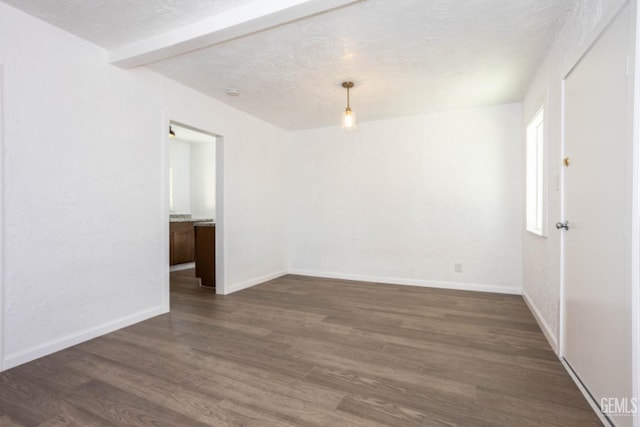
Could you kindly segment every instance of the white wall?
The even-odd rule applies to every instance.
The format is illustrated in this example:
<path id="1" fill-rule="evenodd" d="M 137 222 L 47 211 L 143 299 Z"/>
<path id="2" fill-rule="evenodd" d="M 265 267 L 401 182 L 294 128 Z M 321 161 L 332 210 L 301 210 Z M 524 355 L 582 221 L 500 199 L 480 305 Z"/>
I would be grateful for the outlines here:
<path id="1" fill-rule="evenodd" d="M 557 349 L 557 343 L 559 332 L 559 313 L 561 269 L 560 234 L 552 225 L 561 220 L 561 203 L 560 180 L 562 151 L 561 86 L 563 78 L 600 32 L 613 13 L 618 12 L 624 0 L 581 0 L 568 18 L 566 23 L 537 72 L 523 102 L 523 122 L 528 123 L 542 104 L 545 110 L 546 143 L 548 164 L 547 197 L 548 201 L 549 235 L 545 238 L 524 232 L 523 243 L 523 270 L 524 274 L 523 293 L 529 304 L 536 314 L 553 346 Z"/>
<path id="2" fill-rule="evenodd" d="M 182 214 L 191 214 L 191 146 L 189 143 L 172 139 L 169 143 L 169 163 L 171 171 L 172 187 L 172 202 L 170 206 L 171 213 Z"/>
<path id="3" fill-rule="evenodd" d="M 225 262 L 225 289 L 235 289 L 283 272 L 286 268 L 285 207 L 286 133 L 145 69 L 123 70 L 107 65 L 106 51 L 0 3 L 0 62 L 4 69 L 4 268 L 2 276 L 4 294 L 3 363 L 4 369 L 167 310 L 168 252 L 167 124 L 170 119 L 224 136 L 224 166 Z"/>
<path id="4" fill-rule="evenodd" d="M 191 144 L 190 155 L 190 183 L 191 205 L 191 212 L 194 218 L 215 218 L 216 202 L 215 204 L 216 188 L 215 149 L 215 142 L 209 143 L 197 143 Z"/>
<path id="5" fill-rule="evenodd" d="M 224 136 L 224 202 L 217 216 L 224 217 L 225 293 L 292 271 L 422 285 L 436 285 L 518 292 L 522 282 L 522 263 L 524 259 L 524 290 L 551 332 L 557 334 L 559 282 L 559 241 L 553 233 L 547 240 L 522 234 L 523 210 L 523 118 L 528 121 L 543 101 L 549 130 L 549 159 L 559 159 L 561 74 L 600 25 L 601 19 L 623 1 L 582 1 L 545 60 L 527 94 L 523 112 L 518 104 L 448 112 L 361 124 L 357 133 L 346 133 L 337 127 L 287 133 L 145 69 L 123 70 L 108 65 L 104 50 L 0 3 L 0 62 L 4 68 L 3 189 L 4 222 L 3 323 L 4 352 L 0 358 L 5 369 L 80 341 L 165 311 L 168 267 L 166 214 L 168 210 L 166 126 L 169 119 Z M 549 200 L 550 222 L 559 216 L 558 165 L 550 161 Z M 453 272 L 456 261 L 464 266 L 462 274 Z"/>
<path id="6" fill-rule="evenodd" d="M 239 123 L 227 132 L 220 132 L 224 137 L 225 165 L 237 172 L 225 175 L 225 205 L 236 207 L 231 211 L 221 212 L 219 202 L 216 205 L 216 221 L 220 221 L 220 213 L 224 215 L 227 250 L 236 256 L 237 260 L 228 266 L 230 291 L 236 291 L 286 273 L 287 269 L 286 225 L 287 191 L 287 134 L 278 128 L 263 126 L 244 126 Z M 236 140 L 252 142 L 236 145 Z"/>
<path id="7" fill-rule="evenodd" d="M 169 144 L 169 163 L 172 173 L 172 196 L 171 212 L 179 214 L 192 214 L 193 218 L 215 218 L 216 176 L 216 157 L 215 138 L 211 137 L 212 143 L 196 143 L 172 139 Z"/>
<path id="8" fill-rule="evenodd" d="M 519 293 L 522 280 L 521 264 L 523 211 L 523 131 L 520 103 L 359 124 L 358 132 L 348 133 L 337 127 L 300 131 L 292 134 L 290 161 L 289 260 L 291 271 L 297 273 L 420 285 L 448 286 Z M 454 263 L 462 263 L 463 273 L 454 273 Z"/>

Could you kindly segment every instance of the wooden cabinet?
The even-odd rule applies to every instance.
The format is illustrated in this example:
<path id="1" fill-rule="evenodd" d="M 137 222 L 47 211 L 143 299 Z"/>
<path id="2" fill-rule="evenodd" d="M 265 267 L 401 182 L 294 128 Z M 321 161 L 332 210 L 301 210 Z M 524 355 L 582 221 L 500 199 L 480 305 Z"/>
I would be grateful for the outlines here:
<path id="1" fill-rule="evenodd" d="M 170 265 L 171 265 L 195 262 L 195 236 L 193 222 L 170 222 Z"/>
<path id="2" fill-rule="evenodd" d="M 201 278 L 201 285 L 204 286 L 215 287 L 215 225 L 196 225 L 195 228 L 196 254 L 196 277 Z"/>

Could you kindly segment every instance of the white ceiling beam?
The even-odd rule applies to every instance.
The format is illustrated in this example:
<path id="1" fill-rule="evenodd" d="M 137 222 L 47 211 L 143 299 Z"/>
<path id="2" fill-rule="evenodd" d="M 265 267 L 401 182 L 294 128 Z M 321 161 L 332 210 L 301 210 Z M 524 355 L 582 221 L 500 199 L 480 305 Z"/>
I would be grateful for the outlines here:
<path id="1" fill-rule="evenodd" d="M 207 18 L 198 22 L 180 27 L 155 36 L 108 51 L 109 63 L 124 68 L 130 68 L 142 66 L 168 58 L 217 44 L 324 12 L 356 2 L 361 0 L 256 0 L 245 5 Z"/>

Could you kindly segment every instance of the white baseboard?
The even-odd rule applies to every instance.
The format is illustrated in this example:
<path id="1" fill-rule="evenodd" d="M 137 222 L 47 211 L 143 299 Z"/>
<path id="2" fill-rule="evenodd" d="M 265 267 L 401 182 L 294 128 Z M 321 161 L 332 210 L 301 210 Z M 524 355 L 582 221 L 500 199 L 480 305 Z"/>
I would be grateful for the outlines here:
<path id="1" fill-rule="evenodd" d="M 281 277 L 289 273 L 283 270 L 259 277 L 243 282 L 235 284 L 230 285 L 226 290 L 225 295 L 226 295 L 246 289 L 265 282 L 271 280 Z"/>
<path id="2" fill-rule="evenodd" d="M 168 307 L 161 306 L 133 314 L 65 337 L 44 343 L 23 351 L 7 355 L 0 363 L 4 371 L 20 365 L 78 344 L 159 315 L 169 312 Z M 232 285 L 226 294 L 233 293 L 285 275 L 288 271 L 279 271 L 240 283 Z M 183 264 L 172 267 L 178 267 L 177 271 L 183 269 L 194 268 L 188 264 Z"/>
<path id="3" fill-rule="evenodd" d="M 521 294 L 521 289 L 502 286 L 457 282 L 430 281 L 417 279 L 408 279 L 351 274 L 323 272 L 292 269 L 288 273 L 298 275 L 325 278 L 371 282 L 399 285 L 460 290 L 496 293 L 519 295 Z"/>
<path id="4" fill-rule="evenodd" d="M 474 291 L 521 295 L 521 289 L 500 286 L 457 282 L 435 282 L 413 279 L 405 279 L 359 275 L 321 272 L 305 270 L 282 270 L 229 286 L 225 294 L 229 294 L 290 274 L 318 277 L 392 284 L 399 285 Z M 2 365 L 3 369 L 8 369 L 97 337 L 131 325 L 155 316 L 168 312 L 167 308 L 161 306 L 130 315 L 102 325 L 42 344 L 21 352 L 7 355 L 4 359 Z"/>
<path id="5" fill-rule="evenodd" d="M 178 264 L 170 266 L 170 272 L 181 271 L 195 268 L 195 262 L 190 263 Z"/>
<path id="6" fill-rule="evenodd" d="M 599 418 L 603 425 L 610 427 L 615 427 L 611 422 L 602 412 L 600 408 L 593 398 L 591 394 L 587 390 L 569 365 L 564 358 L 560 357 L 558 358 L 574 382 L 589 404 Z"/>
<path id="7" fill-rule="evenodd" d="M 6 370 L 81 343 L 106 334 L 167 312 L 166 308 L 160 307 L 151 308 L 92 328 L 51 341 L 44 343 L 23 351 L 7 355 L 4 360 L 2 366 Z"/>
<path id="8" fill-rule="evenodd" d="M 556 354 L 558 354 L 558 343 L 556 334 L 552 331 L 537 307 L 523 289 L 522 294 L 523 298 L 530 311 L 531 311 L 538 324 L 550 345 Z"/>

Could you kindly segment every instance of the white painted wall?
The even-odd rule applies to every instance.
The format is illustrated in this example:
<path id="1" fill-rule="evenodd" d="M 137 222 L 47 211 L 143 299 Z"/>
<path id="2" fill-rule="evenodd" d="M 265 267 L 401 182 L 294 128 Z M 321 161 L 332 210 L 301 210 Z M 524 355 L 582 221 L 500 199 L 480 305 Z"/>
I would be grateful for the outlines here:
<path id="1" fill-rule="evenodd" d="M 169 143 L 169 162 L 171 171 L 172 189 L 172 202 L 170 209 L 172 213 L 181 214 L 191 214 L 191 144 L 190 143 L 171 139 Z"/>
<path id="2" fill-rule="evenodd" d="M 225 206 L 234 206 L 233 210 L 226 209 L 221 213 L 219 200 L 216 205 L 216 221 L 220 221 L 220 214 L 224 214 L 225 228 L 225 244 L 236 260 L 228 265 L 229 283 L 228 291 L 236 291 L 287 273 L 286 213 L 288 196 L 287 191 L 287 134 L 280 129 L 270 126 L 245 126 L 240 122 L 236 122 L 235 126 L 220 134 L 224 135 L 225 168 L 232 168 L 236 173 L 225 174 Z M 234 141 L 247 141 L 239 145 Z"/>
<path id="3" fill-rule="evenodd" d="M 420 285 L 430 285 L 520 293 L 522 278 L 521 262 L 523 215 L 523 129 L 520 103 L 448 112 L 359 124 L 358 132 L 345 132 L 338 127 L 292 132 L 290 163 L 289 247 L 289 268 L 295 273 Z M 454 273 L 454 263 L 462 263 L 463 273 Z"/>
<path id="4" fill-rule="evenodd" d="M 215 200 L 216 193 L 215 142 L 209 143 L 197 143 L 191 144 L 190 151 L 190 183 L 191 205 L 191 212 L 194 218 L 215 218 L 216 205 Z"/>
<path id="5" fill-rule="evenodd" d="M 286 268 L 285 207 L 286 133 L 145 69 L 124 70 L 108 65 L 105 51 L 0 2 L 0 61 L 4 70 L 4 262 L 4 352 L 2 356 L 4 369 L 168 310 L 168 256 L 167 126 L 170 119 L 224 136 L 225 292 L 283 273 Z"/>
<path id="6" fill-rule="evenodd" d="M 572 62 L 607 14 L 623 1 L 582 1 L 542 65 L 524 100 L 524 112 L 518 104 L 442 113 L 361 124 L 357 133 L 346 133 L 337 127 L 287 133 L 144 69 L 122 70 L 107 64 L 105 51 L 0 2 L 0 62 L 4 69 L 4 211 L 3 329 L 4 353 L 0 354 L 4 369 L 167 310 L 167 245 L 166 128 L 169 119 L 225 136 L 218 164 L 224 163 L 224 211 L 216 214 L 224 219 L 225 293 L 292 271 L 422 285 L 437 285 L 519 292 L 524 261 L 524 290 L 549 331 L 558 334 L 559 241 L 553 232 L 547 240 L 522 233 L 523 211 L 523 119 L 527 121 L 544 101 L 549 133 L 549 158 L 559 158 L 561 72 Z M 558 164 L 551 162 L 549 183 L 550 221 L 559 216 Z M 455 261 L 464 265 L 462 274 L 452 271 Z"/>
<path id="7" fill-rule="evenodd" d="M 545 109 L 546 143 L 548 164 L 547 196 L 549 225 L 562 220 L 561 211 L 561 190 L 560 180 L 562 152 L 562 127 L 561 116 L 562 110 L 561 87 L 563 78 L 584 52 L 609 20 L 612 14 L 619 10 L 624 0 L 580 0 L 576 8 L 569 16 L 555 43 L 551 46 L 548 54 L 539 68 L 523 102 L 523 119 L 526 124 L 543 104 Z M 561 269 L 561 247 L 560 234 L 552 225 L 546 238 L 523 232 L 523 294 L 542 325 L 543 329 L 556 350 L 559 333 L 559 316 Z"/>
<path id="8" fill-rule="evenodd" d="M 216 176 L 216 169 L 215 165 L 216 159 L 214 137 L 211 143 L 196 143 L 173 139 L 169 143 L 169 165 L 171 172 L 173 200 L 171 206 L 171 213 L 184 214 L 191 214 L 195 218 L 215 218 Z"/>

